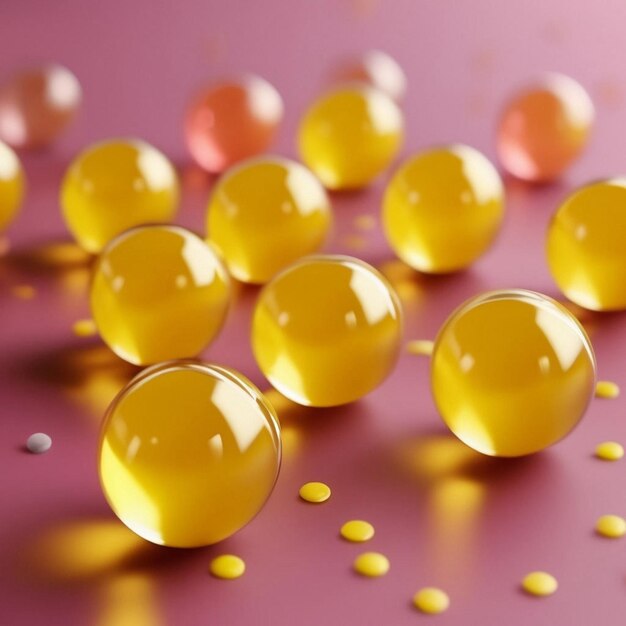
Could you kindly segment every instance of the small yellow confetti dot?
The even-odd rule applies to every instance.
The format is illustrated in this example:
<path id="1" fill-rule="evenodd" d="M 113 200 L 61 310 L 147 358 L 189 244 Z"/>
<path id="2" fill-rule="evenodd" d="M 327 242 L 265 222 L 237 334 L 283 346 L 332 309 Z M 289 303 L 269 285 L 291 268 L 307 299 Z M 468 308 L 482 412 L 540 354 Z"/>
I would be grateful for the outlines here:
<path id="1" fill-rule="evenodd" d="M 616 442 L 609 441 L 601 443 L 596 447 L 595 454 L 597 458 L 608 461 L 615 461 L 621 459 L 624 455 L 624 449 L 622 445 Z"/>
<path id="2" fill-rule="evenodd" d="M 558 587 L 558 582 L 553 576 L 548 573 L 540 571 L 535 571 L 525 576 L 522 582 L 522 588 L 528 593 L 537 596 L 548 596 L 554 593 Z"/>
<path id="3" fill-rule="evenodd" d="M 389 560 L 382 554 L 374 552 L 366 552 L 357 557 L 354 562 L 354 570 L 361 575 L 369 577 L 377 577 L 385 575 L 389 571 L 390 565 Z"/>
<path id="4" fill-rule="evenodd" d="M 375 535 L 375 529 L 370 523 L 360 520 L 352 520 L 343 524 L 340 531 L 341 536 L 348 541 L 357 542 L 364 542 L 369 540 Z"/>
<path id="5" fill-rule="evenodd" d="M 17 285 L 12 288 L 12 292 L 14 296 L 20 299 L 25 300 L 29 300 L 34 298 L 36 294 L 36 291 L 34 287 L 30 285 Z"/>
<path id="6" fill-rule="evenodd" d="M 433 351 L 434 346 L 434 342 L 429 340 L 414 340 L 408 342 L 406 346 L 406 351 L 411 354 L 419 356 L 431 356 Z"/>
<path id="7" fill-rule="evenodd" d="M 76 321 L 73 325 L 73 331 L 76 336 L 81 337 L 87 337 L 95 335 L 97 332 L 97 328 L 93 319 L 81 319 Z"/>
<path id="8" fill-rule="evenodd" d="M 612 538 L 618 538 L 626 534 L 626 520 L 616 515 L 604 515 L 597 520 L 595 528 L 597 533 L 605 537 Z"/>
<path id="9" fill-rule="evenodd" d="M 376 220 L 373 215 L 364 214 L 357 216 L 354 220 L 354 226 L 360 230 L 366 231 L 373 230 L 376 226 Z"/>
<path id="10" fill-rule="evenodd" d="M 440 589 L 432 587 L 426 587 L 417 592 L 413 598 L 413 602 L 416 608 L 425 613 L 430 614 L 438 614 L 444 612 L 449 608 L 450 602 L 448 595 Z"/>
<path id="11" fill-rule="evenodd" d="M 300 497 L 307 502 L 316 503 L 322 503 L 329 499 L 331 495 L 331 491 L 328 485 L 320 482 L 310 482 L 305 484 L 300 488 L 299 493 Z"/>
<path id="12" fill-rule="evenodd" d="M 213 576 L 224 579 L 235 579 L 241 577 L 245 572 L 246 567 L 244 561 L 238 556 L 226 554 L 219 556 L 212 560 L 210 567 L 210 571 Z"/>
<path id="13" fill-rule="evenodd" d="M 609 381 L 598 381 L 596 387 L 595 393 L 596 397 L 600 398 L 609 399 L 613 399 L 618 397 L 620 392 L 619 387 L 616 383 Z"/>

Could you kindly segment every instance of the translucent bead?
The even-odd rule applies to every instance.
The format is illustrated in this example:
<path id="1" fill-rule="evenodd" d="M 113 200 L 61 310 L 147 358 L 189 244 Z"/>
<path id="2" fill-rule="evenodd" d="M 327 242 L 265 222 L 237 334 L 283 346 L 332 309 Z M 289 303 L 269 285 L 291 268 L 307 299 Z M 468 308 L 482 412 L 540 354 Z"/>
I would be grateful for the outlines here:
<path id="1" fill-rule="evenodd" d="M 128 231 L 113 240 L 101 254 L 95 266 L 91 289 L 91 307 L 94 320 L 103 339 L 118 356 L 134 364 L 146 365 L 170 359 L 196 356 L 210 343 L 220 330 L 228 308 L 229 298 L 229 280 L 225 269 L 211 247 L 196 235 L 180 227 L 163 225 L 139 227 Z"/>
<path id="2" fill-rule="evenodd" d="M 82 247 L 89 252 L 97 253 L 115 236 L 132 227 L 149 223 L 159 223 L 171 221 L 177 212 L 179 199 L 179 187 L 176 172 L 167 158 L 155 148 L 141 141 L 133 140 L 110 140 L 90 146 L 76 157 L 66 172 L 62 185 L 60 199 L 65 220 L 69 229 Z"/>
<path id="3" fill-rule="evenodd" d="M 221 82 L 205 89 L 198 94 L 192 102 L 186 114 L 185 123 L 185 135 L 189 151 L 196 162 L 207 171 L 215 173 L 221 172 L 240 160 L 256 155 L 268 149 L 272 142 L 283 117 L 283 103 L 279 94 L 271 84 L 258 76 L 249 75 L 239 78 Z"/>
<path id="4" fill-rule="evenodd" d="M 328 189 L 347 189 L 364 187 L 389 166 L 400 148 L 403 138 L 403 115 L 394 101 L 381 91 L 362 85 L 348 85 L 334 90 L 315 101 L 305 114 L 300 124 L 298 142 L 302 160 L 320 179 Z"/>
<path id="5" fill-rule="evenodd" d="M 582 417 L 594 393 L 596 369 L 592 347 L 583 328 L 569 311 L 547 296 L 524 290 L 490 292 L 471 299 L 462 305 L 448 318 L 437 337 L 431 364 L 432 386 L 434 398 L 442 418 L 456 436 L 475 450 L 487 455 L 509 457 L 531 454 L 552 445 L 570 432 Z"/>
<path id="6" fill-rule="evenodd" d="M 547 240 L 547 256 L 549 267 L 555 282 L 568 299 L 585 308 L 599 311 L 626 310 L 626 178 L 617 178 L 593 183 L 579 189 L 569 196 L 556 212 L 549 226 Z"/>
<path id="7" fill-rule="evenodd" d="M 337 72 L 337 78 L 343 81 L 356 81 L 363 82 L 385 93 L 394 100 L 398 102 L 402 100 L 406 91 L 407 80 L 404 72 L 396 60 L 386 53 L 378 50 L 371 50 L 358 57 L 344 62 Z"/>
<path id="8" fill-rule="evenodd" d="M 426 273 L 445 273 L 465 268 L 478 258 L 491 244 L 499 231 L 504 212 L 504 189 L 498 173 L 488 159 L 475 149 L 461 144 L 428 150 L 410 158 L 395 173 L 385 192 L 382 217 L 387 239 L 398 256 L 413 268 Z"/>
<path id="9" fill-rule="evenodd" d="M 260 368 L 274 387 L 288 398 L 303 405 L 332 406 L 354 401 L 376 388 L 392 370 L 399 355 L 402 337 L 402 311 L 396 294 L 385 278 L 371 266 L 353 257 L 320 255 L 304 258 L 287 268 L 266 285 L 259 297 L 254 314 L 252 330 L 252 347 Z"/>
<path id="10" fill-rule="evenodd" d="M 0 141 L 0 231 L 4 230 L 14 219 L 21 206 L 25 190 L 25 179 L 22 167 L 18 158 L 11 148 Z"/>
<path id="11" fill-rule="evenodd" d="M 556 179 L 579 155 L 587 144 L 594 118 L 594 109 L 591 99 L 581 85 L 569 77 L 557 74 L 549 74 L 542 80 L 528 86 L 514 95 L 506 105 L 499 123 L 497 143 L 500 159 L 505 169 L 518 178 L 535 182 L 546 182 Z"/>
<path id="12" fill-rule="evenodd" d="M 220 252 L 231 274 L 242 282 L 265 283 L 280 270 L 300 257 L 318 250 L 325 241 L 332 219 L 330 202 L 323 187 L 311 172 L 298 163 L 278 157 L 260 157 L 241 164 L 225 173 L 217 184 L 208 207 L 207 226 L 209 239 Z"/>
<path id="13" fill-rule="evenodd" d="M 80 107 L 82 99 L 82 91 L 77 78 L 70 70 L 60 65 L 50 64 L 21 71 L 12 76 L 7 82 L 0 87 L 0 138 L 16 148 L 36 149 L 46 147 L 56 139 L 74 119 Z"/>
<path id="14" fill-rule="evenodd" d="M 111 507 L 124 524 L 147 541 L 174 547 L 194 547 L 212 544 L 227 538 L 248 523 L 260 510 L 272 491 L 278 474 L 281 454 L 280 429 L 274 410 L 257 388 L 243 376 L 228 368 L 191 361 L 179 361 L 156 365 L 143 371 L 124 388 L 109 407 L 102 426 L 99 455 L 100 484 Z"/>

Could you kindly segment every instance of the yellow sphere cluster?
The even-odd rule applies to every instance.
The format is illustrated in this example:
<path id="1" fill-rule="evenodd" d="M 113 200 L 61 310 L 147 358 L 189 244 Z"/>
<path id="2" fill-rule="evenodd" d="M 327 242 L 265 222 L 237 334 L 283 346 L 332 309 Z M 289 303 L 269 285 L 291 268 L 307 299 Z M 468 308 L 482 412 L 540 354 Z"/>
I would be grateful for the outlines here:
<path id="1" fill-rule="evenodd" d="M 431 364 L 432 391 L 441 416 L 453 433 L 467 445 L 486 455 L 509 457 L 531 454 L 551 445 L 569 433 L 581 419 L 594 393 L 596 378 L 595 358 L 591 344 L 583 328 L 570 312 L 552 299 L 529 290 L 492 291 L 469 300 L 452 313 L 437 336 Z"/>
<path id="2" fill-rule="evenodd" d="M 252 347 L 259 366 L 272 385 L 291 400 L 304 405 L 319 406 L 334 406 L 354 401 L 376 388 L 391 372 L 399 355 L 402 336 L 403 317 L 398 297 L 386 279 L 372 267 L 360 260 L 345 256 L 320 255 L 304 258 L 287 268 L 266 285 L 260 295 L 254 312 L 252 332 Z"/>
<path id="3" fill-rule="evenodd" d="M 223 265 L 210 246 L 195 234 L 177 226 L 158 225 L 139 227 L 129 230 L 113 240 L 101 254 L 95 267 L 91 290 L 91 302 L 92 314 L 102 338 L 117 355 L 134 364 L 147 365 L 170 359 L 196 356 L 209 344 L 221 328 L 229 303 L 229 278 Z"/>
<path id="4" fill-rule="evenodd" d="M 385 192 L 382 217 L 387 239 L 398 256 L 413 268 L 426 273 L 447 273 L 465 268 L 478 258 L 491 244 L 499 230 L 504 212 L 504 189 L 499 175 L 488 159 L 475 149 L 464 145 L 453 145 L 429 150 L 412 157 L 404 163 L 394 175 Z"/>
<path id="5" fill-rule="evenodd" d="M 167 158 L 155 148 L 146 143 L 136 140 L 110 140 L 91 146 L 77 156 L 68 169 L 63 180 L 60 199 L 66 223 L 79 244 L 88 252 L 97 253 L 115 236 L 132 227 L 144 224 L 170 222 L 178 210 L 179 188 L 176 172 Z"/>
<path id="6" fill-rule="evenodd" d="M 599 311 L 626 310 L 626 178 L 615 178 L 592 183 L 577 190 L 566 199 L 556 212 L 549 227 L 547 239 L 547 257 L 550 270 L 558 286 L 568 299 L 585 308 Z"/>
<path id="7" fill-rule="evenodd" d="M 260 157 L 245 162 L 229 170 L 217 183 L 209 204 L 207 216 L 208 237 L 221 254 L 232 276 L 246 283 L 265 283 L 279 271 L 300 257 L 317 251 L 324 243 L 332 221 L 330 202 L 322 185 L 308 169 L 293 161 L 278 157 Z"/>
<path id="8" fill-rule="evenodd" d="M 15 153 L 9 146 L 0 141 L 0 231 L 4 230 L 12 221 L 15 217 L 22 203 L 25 189 L 25 179 L 21 164 Z"/>
<path id="9" fill-rule="evenodd" d="M 175 361 L 154 366 L 143 371 L 124 388 L 111 405 L 103 422 L 99 451 L 99 469 L 101 484 L 109 504 L 120 519 L 137 534 L 154 543 L 177 547 L 192 547 L 213 544 L 228 537 L 249 522 L 261 508 L 273 489 L 278 473 L 281 454 L 280 429 L 274 410 L 257 388 L 247 379 L 231 369 L 192 361 Z"/>
<path id="10" fill-rule="evenodd" d="M 320 179 L 328 189 L 351 189 L 364 187 L 386 168 L 395 157 L 403 141 L 403 116 L 396 103 L 388 96 L 382 92 L 364 85 L 348 85 L 337 89 L 319 98 L 307 111 L 300 124 L 298 139 L 300 153 L 303 161 Z"/>

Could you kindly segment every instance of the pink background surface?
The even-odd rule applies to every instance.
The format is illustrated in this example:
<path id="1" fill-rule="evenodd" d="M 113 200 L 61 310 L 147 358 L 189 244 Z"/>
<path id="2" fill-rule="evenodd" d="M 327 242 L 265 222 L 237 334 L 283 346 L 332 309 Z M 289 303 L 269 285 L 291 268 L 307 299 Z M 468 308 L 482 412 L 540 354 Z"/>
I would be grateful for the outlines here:
<path id="1" fill-rule="evenodd" d="M 592 178 L 624 172 L 626 74 L 623 0 L 584 2 L 534 0 L 525 2 L 377 0 L 122 2 L 4 0 L 0 7 L 1 72 L 38 59 L 63 62 L 76 72 L 85 90 L 85 106 L 77 123 L 52 152 L 25 157 L 30 189 L 22 214 L 8 234 L 12 252 L 0 259 L 0 520 L 0 623 L 10 625 L 147 626 L 213 624 L 410 624 L 432 619 L 440 624 L 583 625 L 620 622 L 626 608 L 626 567 L 622 543 L 594 537 L 595 518 L 606 513 L 626 515 L 624 462 L 609 465 L 593 459 L 594 445 L 609 438 L 626 443 L 625 394 L 616 401 L 595 400 L 582 424 L 569 438 L 543 454 L 515 461 L 495 461 L 469 451 L 445 432 L 429 395 L 427 359 L 404 355 L 387 383 L 362 401 L 336 410 L 315 410 L 278 405 L 284 433 L 284 465 L 272 499 L 252 524 L 219 546 L 191 551 L 161 549 L 136 539 L 109 511 L 98 485 L 95 463 L 98 423 L 110 398 L 134 372 L 95 340 L 74 337 L 71 323 L 87 315 L 87 262 L 71 247 L 58 210 L 58 184 L 68 160 L 85 144 L 111 136 L 139 136 L 155 144 L 177 161 L 185 187 L 180 222 L 201 231 L 211 180 L 191 167 L 182 142 L 182 112 L 192 91 L 207 80 L 242 71 L 256 71 L 274 83 L 284 96 L 288 115 L 274 151 L 294 157 L 294 131 L 303 108 L 318 92 L 339 58 L 374 47 L 388 51 L 403 65 L 409 77 L 406 154 L 436 142 L 465 141 L 494 158 L 494 126 L 498 109 L 511 88 L 544 70 L 560 70 L 582 81 L 596 102 L 599 119 L 590 149 L 561 183 L 539 189 L 507 180 L 508 216 L 498 244 L 468 272 L 445 278 L 423 279 L 397 263 L 379 233 L 358 231 L 353 218 L 367 213 L 377 217 L 386 174 L 366 192 L 334 196 L 338 224 L 328 250 L 358 255 L 386 271 L 401 290 L 407 314 L 407 339 L 432 338 L 453 307 L 476 292 L 499 287 L 531 288 L 558 297 L 543 257 L 544 228 L 554 207 L 572 187 Z M 206 353 L 206 359 L 236 367 L 267 389 L 250 353 L 247 330 L 256 289 L 241 288 L 222 336 Z M 600 376 L 625 386 L 626 320 L 624 314 L 583 316 L 597 352 Z M 451 610 L 435 619 L 418 614 L 409 604 L 413 593 L 423 585 L 441 585 L 451 596 Z M 352 559 L 363 549 L 383 551 L 391 560 L 390 574 L 379 580 L 364 580 L 351 573 Z M 548 599 L 529 599 L 518 590 L 521 577 L 535 568 L 548 570 L 560 580 L 559 593 Z M 242 579 L 230 582 L 213 579 L 206 573 L 211 558 L 224 551 L 242 555 L 249 569 Z M 337 538 L 340 525 L 350 518 L 368 519 L 377 527 L 376 537 L 366 546 L 349 545 Z M 298 486 L 308 480 L 324 480 L 333 487 L 333 499 L 321 506 L 306 505 L 297 499 Z M 45 456 L 30 456 L 21 449 L 28 434 L 47 431 L 55 443 Z M 13 286 L 30 283 L 38 292 L 32 301 L 15 298 Z"/>

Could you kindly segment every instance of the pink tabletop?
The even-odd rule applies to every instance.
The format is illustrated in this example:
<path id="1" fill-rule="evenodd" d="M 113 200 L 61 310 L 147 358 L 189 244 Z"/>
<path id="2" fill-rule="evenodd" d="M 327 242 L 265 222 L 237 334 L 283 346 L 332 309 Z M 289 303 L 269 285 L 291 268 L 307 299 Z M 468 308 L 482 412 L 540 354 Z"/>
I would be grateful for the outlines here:
<path id="1" fill-rule="evenodd" d="M 202 232 L 206 201 L 213 181 L 191 165 L 182 141 L 182 115 L 187 98 L 202 82 L 236 72 L 255 71 L 273 82 L 284 96 L 288 115 L 274 151 L 293 157 L 297 119 L 342 56 L 375 47 L 394 55 L 408 73 L 406 154 L 433 143 L 466 142 L 494 157 L 494 125 L 500 104 L 513 87 L 544 70 L 559 70 L 587 86 L 598 108 L 598 122 L 590 149 L 562 182 L 537 189 L 507 180 L 508 215 L 497 245 L 467 272 L 444 278 L 421 278 L 394 259 L 377 226 L 381 195 L 388 173 L 365 192 L 333 196 L 338 222 L 328 250 L 357 255 L 387 272 L 400 291 L 407 314 L 406 339 L 432 338 L 453 307 L 473 294 L 492 288 L 523 287 L 560 297 L 544 265 L 544 230 L 552 210 L 570 189 L 592 178 L 624 172 L 626 119 L 625 2 L 553 0 L 451 2 L 428 0 L 161 1 L 3 0 L 0 10 L 1 72 L 41 59 L 66 63 L 81 79 L 86 99 L 79 121 L 51 152 L 25 157 L 30 191 L 21 217 L 8 232 L 11 250 L 0 259 L 0 494 L 0 625 L 119 626 L 277 624 L 413 624 L 429 620 L 446 625 L 582 625 L 622 622 L 626 603 L 626 563 L 623 543 L 594 536 L 596 517 L 609 512 L 626 516 L 626 462 L 604 463 L 592 457 L 596 443 L 607 440 L 626 441 L 625 399 L 595 400 L 581 425 L 563 443 L 530 458 L 502 462 L 478 455 L 452 438 L 438 419 L 429 391 L 427 358 L 404 354 L 392 376 L 375 392 L 354 405 L 328 410 L 298 408 L 273 395 L 283 425 L 284 463 L 275 493 L 251 525 L 219 546 L 190 551 L 153 547 L 126 530 L 107 507 L 98 484 L 95 459 L 99 420 L 112 396 L 135 372 L 95 339 L 74 337 L 72 322 L 87 315 L 88 260 L 72 245 L 59 214 L 57 196 L 60 177 L 70 158 L 85 144 L 111 136 L 139 136 L 161 148 L 177 162 L 185 188 L 180 222 Z M 243 371 L 263 389 L 269 388 L 251 357 L 247 332 L 256 289 L 241 288 L 223 333 L 204 357 Z M 600 377 L 625 384 L 626 316 L 582 314 L 597 353 Z M 411 595 L 427 584 L 443 587 L 451 597 L 450 611 L 433 619 L 411 607 Z M 364 549 L 382 551 L 391 560 L 391 572 L 382 579 L 362 579 L 350 570 L 354 557 Z M 249 569 L 239 581 L 220 581 L 207 574 L 211 558 L 226 551 L 243 556 Z M 533 599 L 519 591 L 521 577 L 540 568 L 558 577 L 560 588 L 551 598 Z M 375 524 L 376 537 L 363 547 L 339 539 L 340 524 L 355 517 Z M 306 505 L 296 497 L 300 484 L 312 480 L 326 481 L 333 489 L 332 499 L 320 506 Z M 52 451 L 42 456 L 27 455 L 21 446 L 37 430 L 52 435 Z M 376 218 L 376 230 L 358 230 L 361 214 Z M 33 299 L 18 298 L 20 285 L 34 286 Z"/>

